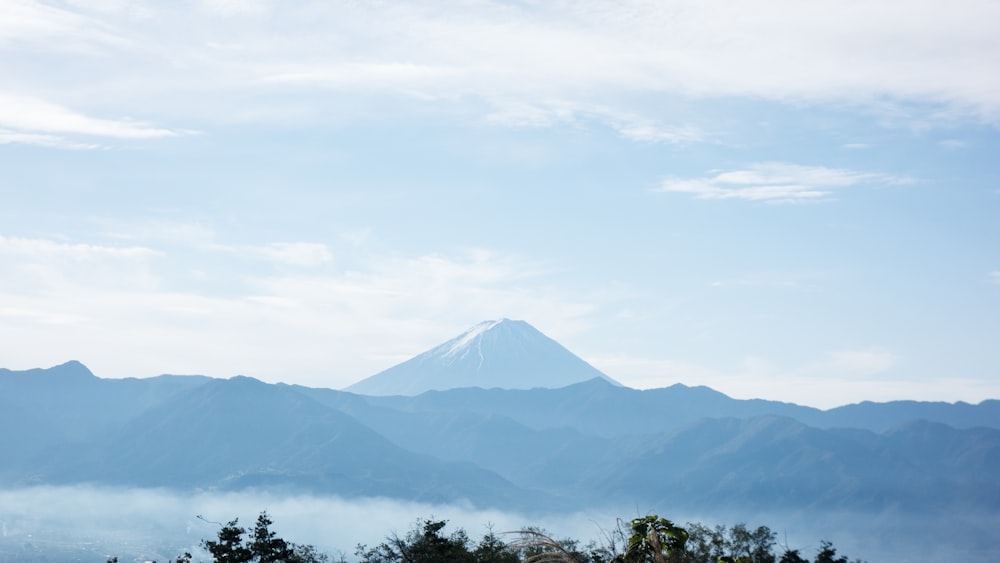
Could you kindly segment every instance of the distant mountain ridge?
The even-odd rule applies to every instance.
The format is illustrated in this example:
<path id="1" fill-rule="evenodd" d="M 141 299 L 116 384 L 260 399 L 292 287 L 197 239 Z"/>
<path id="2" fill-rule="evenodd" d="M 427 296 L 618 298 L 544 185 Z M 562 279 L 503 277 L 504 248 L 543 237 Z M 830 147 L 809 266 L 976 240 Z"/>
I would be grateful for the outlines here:
<path id="1" fill-rule="evenodd" d="M 460 335 L 406 361 L 349 386 L 344 390 L 365 395 L 415 395 L 428 391 L 468 387 L 513 389 L 556 388 L 597 378 L 619 385 L 618 383 L 524 321 L 504 319 L 481 322 Z"/>
<path id="2" fill-rule="evenodd" d="M 155 487 L 186 491 L 263 489 L 288 493 L 388 498 L 535 512 L 638 506 L 643 510 L 754 516 L 772 511 L 796 511 L 813 521 L 825 514 L 857 514 L 861 533 L 880 539 L 890 529 L 912 553 L 934 548 L 943 536 L 987 554 L 999 554 L 1000 494 L 1000 401 L 988 400 L 976 405 L 920 402 L 866 403 L 823 410 L 775 401 L 734 399 L 709 388 L 680 385 L 639 391 L 596 378 L 559 388 L 509 389 L 464 387 L 415 395 L 368 396 L 343 391 L 264 383 L 249 377 L 162 376 L 148 379 L 99 379 L 77 361 L 47 369 L 0 372 L 0 483 L 7 487 L 77 484 Z M 906 520 L 915 514 L 943 532 L 926 537 Z"/>

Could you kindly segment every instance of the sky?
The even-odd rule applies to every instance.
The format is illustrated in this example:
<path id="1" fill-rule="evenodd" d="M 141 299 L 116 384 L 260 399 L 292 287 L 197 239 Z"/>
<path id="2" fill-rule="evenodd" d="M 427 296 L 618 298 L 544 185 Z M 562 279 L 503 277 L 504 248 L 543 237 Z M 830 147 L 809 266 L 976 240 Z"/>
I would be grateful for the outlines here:
<path id="1" fill-rule="evenodd" d="M 446 341 L 480 321 L 504 317 L 525 320 L 610 376 L 630 386 L 706 385 L 738 398 L 760 397 L 825 407 L 867 400 L 915 399 L 977 402 L 1000 396 L 1000 4 L 991 0 L 643 1 L 351 1 L 185 0 L 0 0 L 0 368 L 27 369 L 80 360 L 100 377 L 148 377 L 164 373 L 251 377 L 339 389 Z"/>

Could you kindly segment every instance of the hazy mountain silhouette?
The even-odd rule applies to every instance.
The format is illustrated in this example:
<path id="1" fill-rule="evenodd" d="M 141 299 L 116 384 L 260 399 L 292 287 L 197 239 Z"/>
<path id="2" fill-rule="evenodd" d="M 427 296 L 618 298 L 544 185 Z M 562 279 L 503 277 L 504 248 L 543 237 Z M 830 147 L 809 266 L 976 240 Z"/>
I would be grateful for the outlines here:
<path id="1" fill-rule="evenodd" d="M 98 378 L 76 361 L 52 368 L 19 372 L 0 370 L 1 475 L 6 486 L 83 483 L 196 490 L 262 489 L 445 502 L 466 499 L 479 506 L 530 511 L 615 505 L 710 511 L 797 510 L 810 513 L 849 511 L 895 527 L 913 514 L 957 514 L 987 530 L 1000 518 L 1000 414 L 997 400 L 977 405 L 911 402 L 867 403 L 823 410 L 774 401 L 734 399 L 708 388 L 680 385 L 640 392 L 596 378 L 559 388 L 511 389 L 464 387 L 415 395 L 368 396 L 348 392 L 260 382 L 251 378 L 213 379 L 196 375 L 119 380 Z M 971 541 L 988 544 L 989 539 L 966 524 L 954 524 Z"/>
<path id="2" fill-rule="evenodd" d="M 226 380 L 210 379 L 191 381 L 194 387 L 157 403 L 135 416 L 121 416 L 115 425 L 85 439 L 67 434 L 51 442 L 51 447 L 35 457 L 30 468 L 31 482 L 58 483 L 88 483 L 190 489 L 238 489 L 251 487 L 352 496 L 378 496 L 430 502 L 455 502 L 463 499 L 490 505 L 510 502 L 517 505 L 546 494 L 535 491 L 529 494 L 490 471 L 468 463 L 445 462 L 431 456 L 403 449 L 343 412 L 323 405 L 288 386 L 271 385 L 243 376 Z M 130 387 L 131 381 L 101 380 L 106 384 Z M 154 387 L 159 381 L 145 380 Z"/>

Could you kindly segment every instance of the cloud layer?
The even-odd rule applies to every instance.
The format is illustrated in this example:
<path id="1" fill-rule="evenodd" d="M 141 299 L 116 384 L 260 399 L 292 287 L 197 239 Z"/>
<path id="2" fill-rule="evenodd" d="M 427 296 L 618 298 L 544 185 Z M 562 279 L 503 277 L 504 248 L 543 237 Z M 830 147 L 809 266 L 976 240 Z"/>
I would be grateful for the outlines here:
<path id="1" fill-rule="evenodd" d="M 1000 19 L 1000 7 L 987 0 L 960 0 L 954 3 L 889 1 L 881 3 L 773 0 L 732 4 L 715 1 L 670 3 L 589 1 L 555 6 L 495 2 L 379 4 L 310 2 L 287 6 L 265 0 L 193 2 L 167 7 L 151 1 L 51 4 L 39 1 L 0 1 L 0 52 L 6 55 L 0 69 L 10 78 L 0 105 L 0 127 L 13 132 L 0 137 L 7 142 L 54 144 L 42 134 L 85 135 L 132 141 L 179 135 L 179 127 L 151 125 L 175 120 L 220 122 L 348 116 L 334 108 L 350 99 L 353 115 L 374 116 L 409 99 L 413 111 L 454 112 L 505 123 L 597 118 L 641 141 L 701 140 L 705 134 L 669 109 L 671 99 L 755 98 L 800 104 L 846 104 L 924 121 L 972 119 L 995 124 L 1000 117 L 1000 78 L 994 70 L 1000 47 L 993 22 Z M 625 110 L 621 97 L 645 96 L 644 110 Z M 134 118 L 117 117 L 117 107 L 128 107 Z M 73 136 L 65 146 L 86 146 Z M 30 76 L 23 64 L 35 60 Z"/>

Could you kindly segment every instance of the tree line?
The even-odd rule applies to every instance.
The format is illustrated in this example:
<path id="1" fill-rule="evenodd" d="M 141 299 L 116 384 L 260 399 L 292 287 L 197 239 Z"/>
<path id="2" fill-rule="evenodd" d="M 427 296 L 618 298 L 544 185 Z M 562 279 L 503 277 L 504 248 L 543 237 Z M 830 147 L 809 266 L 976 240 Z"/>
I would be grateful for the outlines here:
<path id="1" fill-rule="evenodd" d="M 380 544 L 373 546 L 359 544 L 353 553 L 360 563 L 863 563 L 839 554 L 831 542 L 823 541 L 812 560 L 798 550 L 785 545 L 778 549 L 775 533 L 766 526 L 751 528 L 743 524 L 710 527 L 697 523 L 688 523 L 684 528 L 654 514 L 619 523 L 614 530 L 604 532 L 602 540 L 583 544 L 572 538 L 555 539 L 539 528 L 528 528 L 511 532 L 496 532 L 491 528 L 476 542 L 462 528 L 446 532 L 447 520 L 421 519 L 403 536 L 391 531 Z M 221 526 L 216 538 L 202 541 L 201 546 L 212 558 L 211 563 L 348 563 L 344 554 L 333 557 L 311 546 L 285 541 L 272 529 L 274 523 L 266 512 L 261 512 L 252 530 L 241 527 L 235 519 Z M 196 563 L 195 558 L 188 552 L 167 563 Z M 107 563 L 119 563 L 115 556 Z"/>

